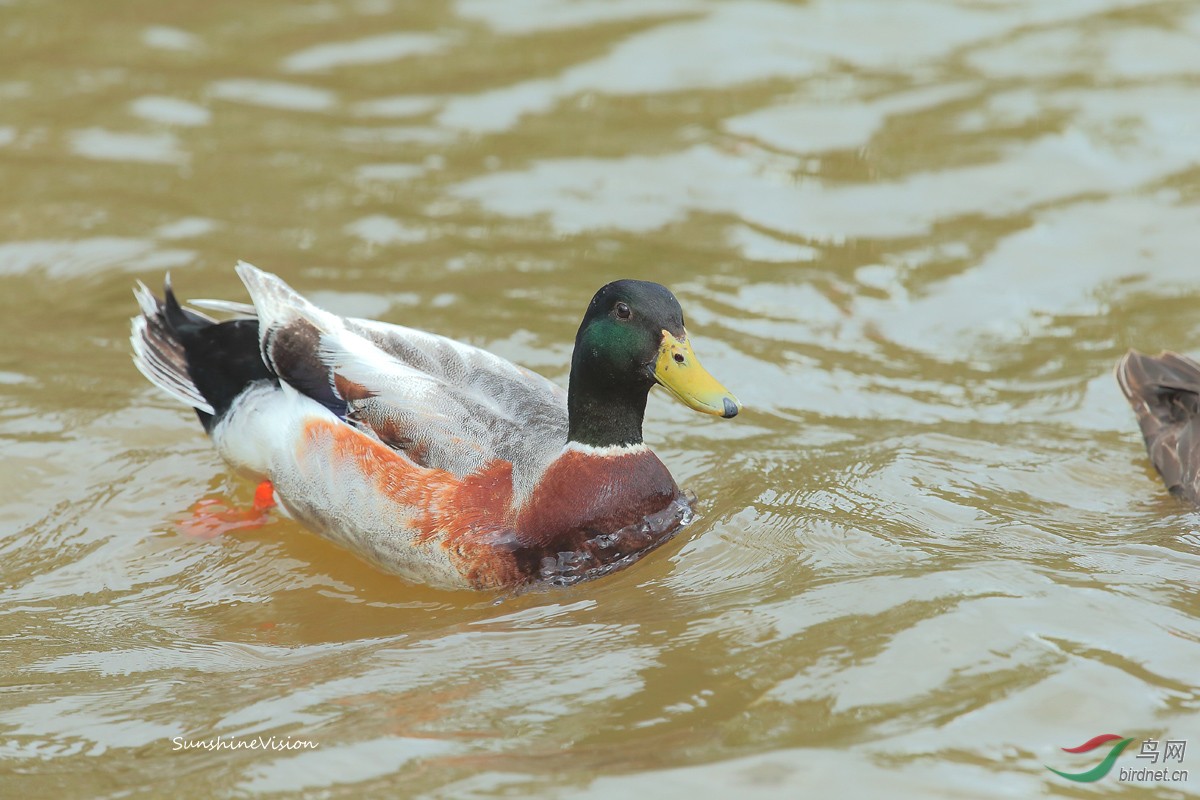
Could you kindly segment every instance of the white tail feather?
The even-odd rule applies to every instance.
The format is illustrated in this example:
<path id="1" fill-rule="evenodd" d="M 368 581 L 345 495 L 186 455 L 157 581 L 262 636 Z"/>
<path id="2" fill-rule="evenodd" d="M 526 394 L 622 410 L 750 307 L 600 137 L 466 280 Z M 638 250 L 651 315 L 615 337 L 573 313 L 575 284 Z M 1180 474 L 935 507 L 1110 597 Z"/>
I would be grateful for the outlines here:
<path id="1" fill-rule="evenodd" d="M 210 403 L 203 398 L 188 374 L 182 347 L 167 331 L 158 301 L 146 286 L 139 281 L 134 293 L 143 314 L 131 320 L 131 341 L 134 365 L 148 380 L 173 397 L 192 407 L 213 414 L 214 410 Z"/>
<path id="2" fill-rule="evenodd" d="M 257 317 L 257 312 L 253 304 L 214 299 L 193 299 L 188 301 L 189 307 L 202 308 L 208 310 L 232 314 L 243 317 Z"/>

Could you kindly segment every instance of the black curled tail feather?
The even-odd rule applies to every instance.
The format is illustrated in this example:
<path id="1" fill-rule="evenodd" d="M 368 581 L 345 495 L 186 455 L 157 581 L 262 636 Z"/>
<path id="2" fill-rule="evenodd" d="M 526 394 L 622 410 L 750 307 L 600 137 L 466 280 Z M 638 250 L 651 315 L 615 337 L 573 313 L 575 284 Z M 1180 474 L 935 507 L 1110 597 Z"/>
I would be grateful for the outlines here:
<path id="1" fill-rule="evenodd" d="M 1194 503 L 1200 503 L 1200 364 L 1186 357 L 1167 351 L 1154 358 L 1132 350 L 1117 364 L 1116 375 L 1123 392 L 1134 409 L 1152 462 L 1171 492 Z"/>
<path id="2" fill-rule="evenodd" d="M 194 408 L 207 432 L 251 383 L 263 380 L 278 381 L 261 358 L 257 319 L 239 319 L 217 322 L 178 303 L 168 279 L 164 291 L 164 300 L 159 300 L 142 284 L 135 291 L 143 314 L 133 320 L 132 340 L 135 364 L 149 380 Z"/>

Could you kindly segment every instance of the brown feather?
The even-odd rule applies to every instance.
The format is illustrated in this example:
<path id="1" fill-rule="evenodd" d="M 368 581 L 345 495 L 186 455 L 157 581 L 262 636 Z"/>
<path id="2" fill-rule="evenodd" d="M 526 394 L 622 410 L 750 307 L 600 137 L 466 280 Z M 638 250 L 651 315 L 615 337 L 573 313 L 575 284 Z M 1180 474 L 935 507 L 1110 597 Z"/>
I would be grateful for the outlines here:
<path id="1" fill-rule="evenodd" d="M 1154 358 L 1131 350 L 1117 363 L 1116 374 L 1121 388 L 1134 410 L 1152 462 L 1171 492 L 1193 503 L 1200 504 L 1200 365 L 1189 358 L 1167 351 Z"/>

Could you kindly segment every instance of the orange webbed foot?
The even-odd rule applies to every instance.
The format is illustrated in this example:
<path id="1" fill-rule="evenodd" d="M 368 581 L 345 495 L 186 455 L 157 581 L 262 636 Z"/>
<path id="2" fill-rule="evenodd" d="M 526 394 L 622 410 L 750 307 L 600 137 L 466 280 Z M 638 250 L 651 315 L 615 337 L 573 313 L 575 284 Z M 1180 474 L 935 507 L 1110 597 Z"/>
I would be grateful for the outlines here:
<path id="1" fill-rule="evenodd" d="M 206 540 L 239 530 L 258 528 L 268 523 L 271 519 L 270 510 L 276 505 L 272 484 L 268 481 L 263 481 L 257 487 L 252 505 L 248 509 L 229 505 L 217 498 L 205 498 L 194 504 L 191 509 L 191 517 L 180 522 L 178 526 L 180 531 L 186 535 Z"/>
<path id="2" fill-rule="evenodd" d="M 262 481 L 256 488 L 253 503 L 253 508 L 257 510 L 265 512 L 274 507 L 276 503 L 274 495 L 273 484 L 269 481 Z"/>

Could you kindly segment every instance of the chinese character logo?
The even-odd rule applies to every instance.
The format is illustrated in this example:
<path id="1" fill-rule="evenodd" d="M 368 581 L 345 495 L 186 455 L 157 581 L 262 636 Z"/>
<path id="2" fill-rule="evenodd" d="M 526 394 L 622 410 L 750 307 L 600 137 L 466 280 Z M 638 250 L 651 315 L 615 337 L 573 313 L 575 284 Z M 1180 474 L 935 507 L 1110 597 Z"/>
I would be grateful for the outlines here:
<path id="1" fill-rule="evenodd" d="M 1185 754 L 1186 740 L 1166 740 L 1164 748 L 1161 752 L 1161 758 L 1164 764 L 1172 760 L 1182 762 Z M 1160 757 L 1159 741 L 1154 739 L 1143 740 L 1139 753 L 1136 757 L 1140 759 L 1149 759 L 1152 764 L 1158 764 Z"/>
<path id="2" fill-rule="evenodd" d="M 1082 772 L 1074 773 L 1065 772 L 1046 766 L 1053 772 L 1062 777 L 1075 782 L 1094 782 L 1106 776 L 1111 770 L 1118 757 L 1133 740 L 1113 734 L 1103 734 L 1092 738 L 1083 744 L 1076 747 L 1062 748 L 1067 753 L 1082 753 L 1089 752 L 1110 742 L 1117 742 L 1100 762 L 1090 769 Z"/>

